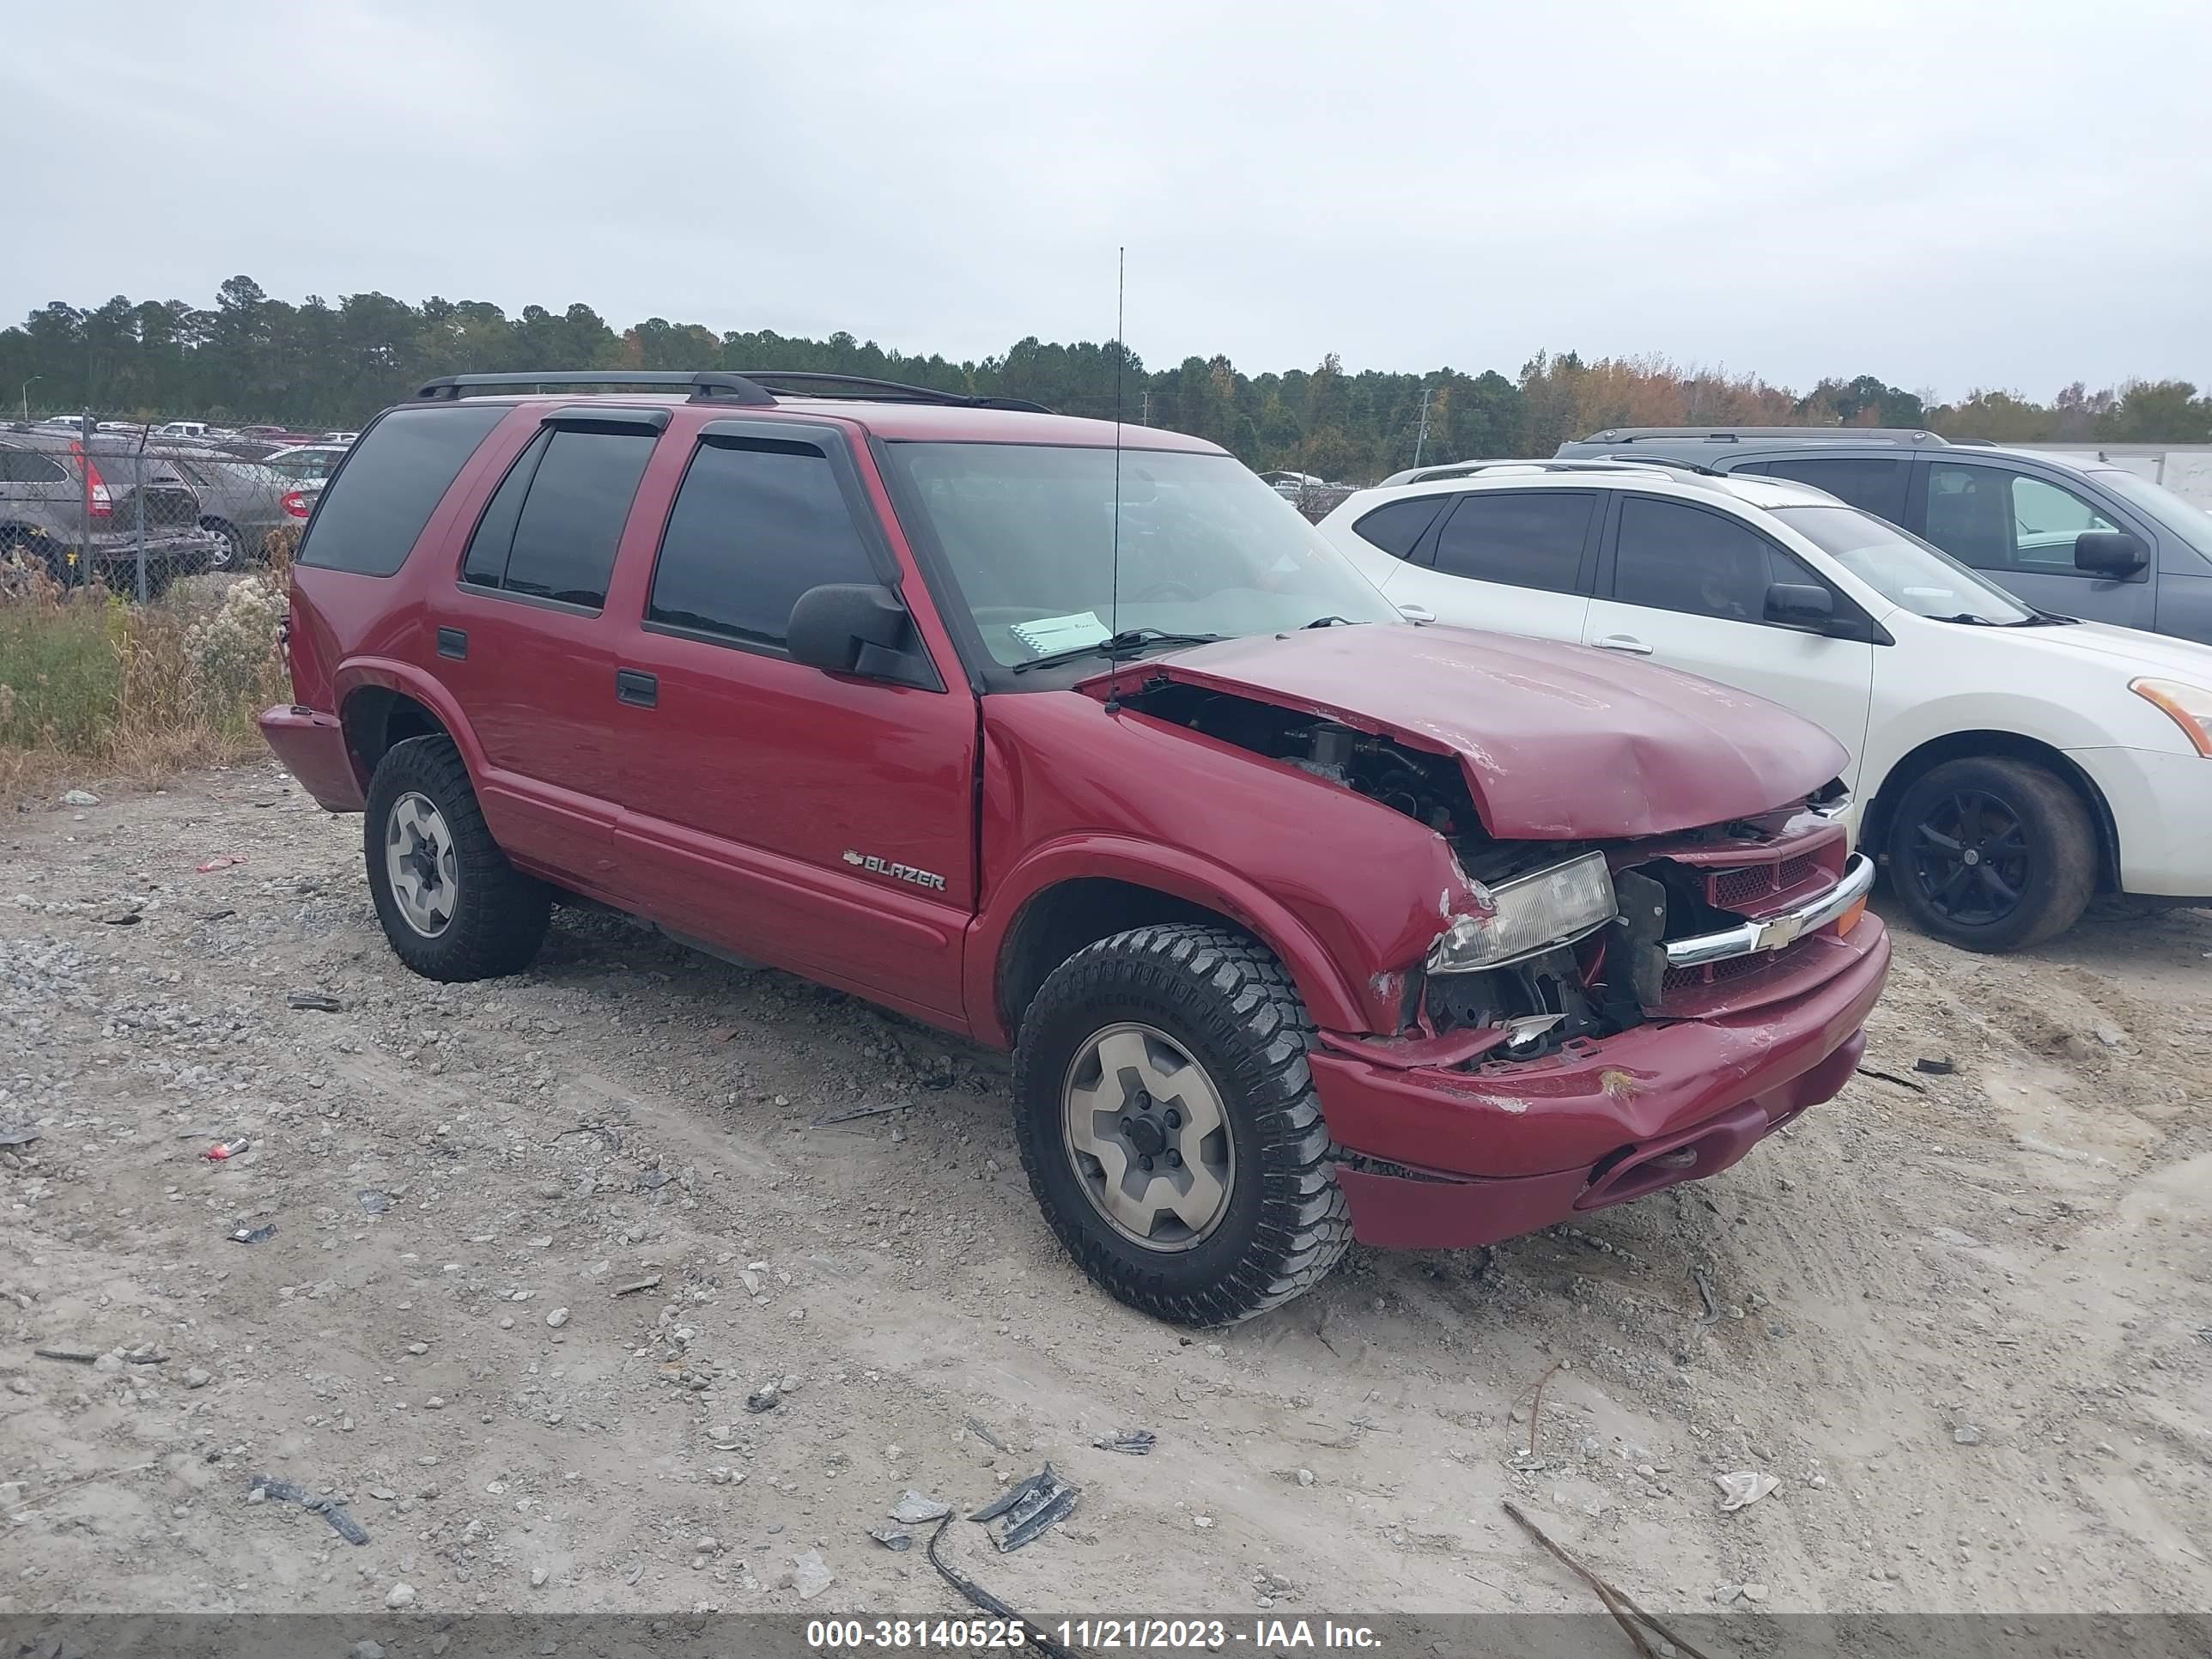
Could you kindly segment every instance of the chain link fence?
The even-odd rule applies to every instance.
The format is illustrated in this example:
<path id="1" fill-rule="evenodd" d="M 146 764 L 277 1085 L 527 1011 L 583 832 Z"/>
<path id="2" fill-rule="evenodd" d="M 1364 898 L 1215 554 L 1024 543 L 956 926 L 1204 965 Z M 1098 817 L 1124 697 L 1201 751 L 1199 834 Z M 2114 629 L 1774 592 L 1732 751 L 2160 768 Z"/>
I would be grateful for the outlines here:
<path id="1" fill-rule="evenodd" d="M 313 434 L 258 428 L 243 432 L 189 421 L 152 426 L 81 418 L 0 422 L 0 590 L 46 579 L 70 589 L 95 585 L 142 604 L 158 599 L 180 578 L 252 570 L 289 551 L 343 445 Z"/>

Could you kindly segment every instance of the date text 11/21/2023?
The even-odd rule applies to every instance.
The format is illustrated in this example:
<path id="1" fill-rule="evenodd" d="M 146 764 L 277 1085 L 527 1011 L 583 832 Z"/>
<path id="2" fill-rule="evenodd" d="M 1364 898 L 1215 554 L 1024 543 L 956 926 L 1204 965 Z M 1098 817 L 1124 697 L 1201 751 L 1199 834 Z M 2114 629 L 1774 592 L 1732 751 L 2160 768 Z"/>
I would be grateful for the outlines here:
<path id="1" fill-rule="evenodd" d="M 872 1620 L 855 1618 L 809 1621 L 805 1634 L 809 1647 L 830 1650 L 1013 1650 L 1048 1644 L 1043 1638 L 1056 1638 L 1059 1647 L 1095 1650 L 1224 1652 L 1240 1648 L 1257 1652 L 1322 1650 L 1376 1651 L 1382 1645 L 1379 1633 L 1368 1625 L 1331 1620 L 1253 1619 L 1248 1624 L 1227 1620 L 1110 1617 L 1027 1622 L 1018 1619 L 961 1620 Z"/>

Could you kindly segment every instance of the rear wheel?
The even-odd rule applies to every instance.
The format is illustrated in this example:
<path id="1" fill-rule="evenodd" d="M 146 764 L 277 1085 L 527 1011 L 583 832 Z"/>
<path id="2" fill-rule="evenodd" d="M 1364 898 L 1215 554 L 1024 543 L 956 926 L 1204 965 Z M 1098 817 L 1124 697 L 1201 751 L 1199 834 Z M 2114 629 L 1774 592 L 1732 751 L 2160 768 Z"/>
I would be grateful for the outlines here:
<path id="1" fill-rule="evenodd" d="M 367 797 L 364 848 L 368 883 L 380 921 L 395 951 L 411 969 L 434 980 L 463 981 L 518 973 L 537 956 L 550 923 L 550 890 L 513 868 L 487 828 L 461 758 L 450 738 L 432 735 L 395 744 L 379 763 Z"/>
<path id="2" fill-rule="evenodd" d="M 220 519 L 205 518 L 200 520 L 200 527 L 217 537 L 217 544 L 210 550 L 210 569 L 216 571 L 240 568 L 246 562 L 246 546 L 243 536 L 236 527 Z"/>
<path id="3" fill-rule="evenodd" d="M 1348 1216 L 1305 1055 L 1311 1023 L 1279 963 L 1253 940 L 1221 927 L 1175 925 L 1140 927 L 1088 946 L 1049 975 L 1024 1017 L 1016 1056 L 1017 1133 L 1024 1164 L 1046 1220 L 1085 1272 L 1117 1299 L 1157 1317 L 1199 1326 L 1244 1319 L 1297 1295 L 1323 1278 L 1351 1242 Z"/>
<path id="4" fill-rule="evenodd" d="M 2086 805 L 2060 778 L 2033 763 L 1997 757 L 1973 757 L 1942 763 L 1914 782 L 1900 799 L 1888 835 L 1892 882 L 1923 931 L 1964 949 L 1996 952 L 2027 948 L 2066 930 L 2080 917 L 2095 889 L 2098 862 L 2094 830 Z"/>

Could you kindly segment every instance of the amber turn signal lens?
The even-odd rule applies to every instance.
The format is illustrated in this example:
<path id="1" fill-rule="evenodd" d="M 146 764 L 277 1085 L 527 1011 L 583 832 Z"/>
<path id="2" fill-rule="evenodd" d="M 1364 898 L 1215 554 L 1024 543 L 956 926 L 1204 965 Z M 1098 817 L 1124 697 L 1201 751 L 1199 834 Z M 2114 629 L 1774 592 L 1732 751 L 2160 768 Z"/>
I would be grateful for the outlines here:
<path id="1" fill-rule="evenodd" d="M 1837 922 L 1838 937 L 1846 937 L 1852 932 L 1866 912 L 1868 906 L 1866 898 L 1862 897 L 1841 915 Z"/>

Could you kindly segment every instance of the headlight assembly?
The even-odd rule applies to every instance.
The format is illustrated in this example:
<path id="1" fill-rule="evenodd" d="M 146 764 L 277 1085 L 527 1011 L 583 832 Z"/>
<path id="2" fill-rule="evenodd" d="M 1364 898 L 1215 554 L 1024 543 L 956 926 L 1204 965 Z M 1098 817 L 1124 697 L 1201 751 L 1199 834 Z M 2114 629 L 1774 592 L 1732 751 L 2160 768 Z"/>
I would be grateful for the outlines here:
<path id="1" fill-rule="evenodd" d="M 1594 853 L 1489 887 L 1472 883 L 1495 907 L 1489 917 L 1455 916 L 1431 947 L 1425 964 L 1431 974 L 1467 973 L 1499 967 L 1581 939 L 1613 919 L 1617 913 L 1615 894 L 1604 854 Z"/>

